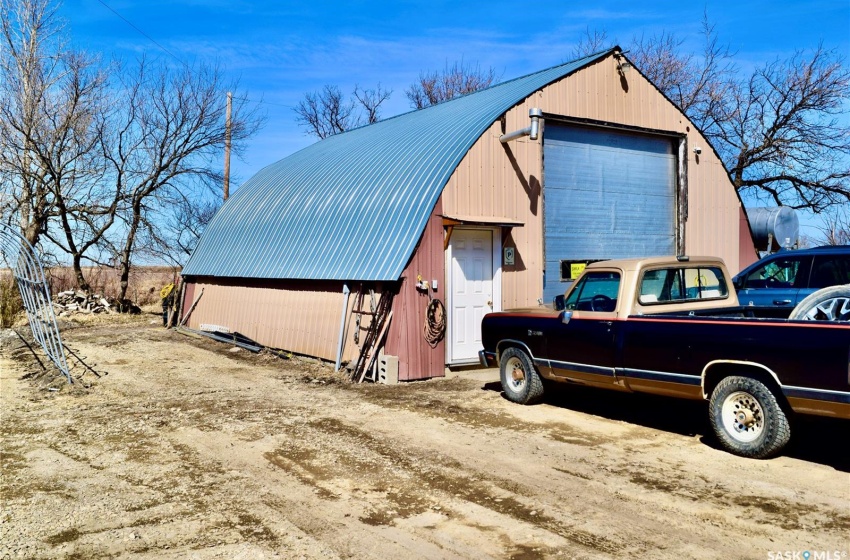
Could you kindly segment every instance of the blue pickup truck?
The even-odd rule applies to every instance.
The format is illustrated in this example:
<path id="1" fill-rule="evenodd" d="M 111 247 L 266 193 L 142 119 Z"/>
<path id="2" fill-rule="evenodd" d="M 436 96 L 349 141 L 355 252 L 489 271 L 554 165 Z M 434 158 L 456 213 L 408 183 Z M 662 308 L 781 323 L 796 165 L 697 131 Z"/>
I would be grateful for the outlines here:
<path id="1" fill-rule="evenodd" d="M 646 392 L 682 398 L 709 400 L 710 422 L 721 444 L 733 454 L 762 459 L 777 454 L 791 437 L 790 417 L 795 413 L 822 415 L 850 419 L 850 323 L 839 321 L 810 321 L 755 317 L 753 309 L 739 304 L 723 260 L 707 257 L 658 257 L 642 259 L 612 260 L 590 264 L 562 299 L 558 298 L 556 309 L 536 308 L 487 314 L 482 321 L 483 348 L 479 354 L 482 365 L 500 367 L 501 385 L 508 400 L 527 405 L 542 398 L 546 381 L 560 381 L 629 392 Z"/>

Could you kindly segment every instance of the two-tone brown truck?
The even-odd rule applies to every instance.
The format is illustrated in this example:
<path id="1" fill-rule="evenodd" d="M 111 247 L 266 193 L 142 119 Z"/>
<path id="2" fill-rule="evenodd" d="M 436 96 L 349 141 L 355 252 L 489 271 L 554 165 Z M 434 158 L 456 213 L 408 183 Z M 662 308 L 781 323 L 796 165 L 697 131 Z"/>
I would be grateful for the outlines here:
<path id="1" fill-rule="evenodd" d="M 545 381 L 561 381 L 630 392 L 645 392 L 689 399 L 708 399 L 711 425 L 719 441 L 729 451 L 746 457 L 763 458 L 776 454 L 788 441 L 792 430 L 789 420 L 795 412 L 850 419 L 850 322 L 758 318 L 738 302 L 723 261 L 708 257 L 657 257 L 597 262 L 588 266 L 563 297 L 556 298 L 555 307 L 486 314 L 482 322 L 481 364 L 500 367 L 502 387 L 507 399 L 525 405 L 541 399 Z M 850 305 L 850 285 L 844 298 L 838 305 Z"/>

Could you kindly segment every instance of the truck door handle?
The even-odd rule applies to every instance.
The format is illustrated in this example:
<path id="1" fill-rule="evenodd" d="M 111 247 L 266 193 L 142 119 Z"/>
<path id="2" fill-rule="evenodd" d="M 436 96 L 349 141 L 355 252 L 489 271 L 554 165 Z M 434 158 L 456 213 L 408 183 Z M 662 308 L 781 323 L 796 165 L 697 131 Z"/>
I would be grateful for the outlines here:
<path id="1" fill-rule="evenodd" d="M 774 300 L 774 305 L 787 305 L 791 304 L 791 300 Z"/>

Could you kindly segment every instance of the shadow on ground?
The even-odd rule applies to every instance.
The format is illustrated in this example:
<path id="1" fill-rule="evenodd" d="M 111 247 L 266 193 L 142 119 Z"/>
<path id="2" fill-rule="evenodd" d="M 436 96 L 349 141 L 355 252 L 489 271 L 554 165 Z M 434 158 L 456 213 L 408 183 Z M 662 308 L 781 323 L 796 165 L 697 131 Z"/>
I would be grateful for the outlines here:
<path id="1" fill-rule="evenodd" d="M 613 420 L 621 421 L 685 436 L 700 436 L 701 443 L 715 449 L 721 448 L 710 427 L 707 402 L 686 400 L 647 394 L 624 393 L 575 385 L 555 384 L 547 386 L 543 404 L 564 408 Z M 781 454 L 785 456 L 829 466 L 843 472 L 850 472 L 850 455 L 845 444 L 850 440 L 850 421 L 805 415 L 797 415 L 792 418 L 792 438 Z M 502 392 L 500 383 L 491 381 L 482 387 L 486 390 Z"/>

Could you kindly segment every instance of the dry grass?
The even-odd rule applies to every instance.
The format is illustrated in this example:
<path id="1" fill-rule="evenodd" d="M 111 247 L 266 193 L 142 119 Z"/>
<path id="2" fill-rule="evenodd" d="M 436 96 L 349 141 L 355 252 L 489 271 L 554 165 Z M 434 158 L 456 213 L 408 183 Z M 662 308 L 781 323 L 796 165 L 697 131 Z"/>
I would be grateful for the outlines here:
<path id="1" fill-rule="evenodd" d="M 142 310 L 142 314 L 118 313 L 101 313 L 95 314 L 77 313 L 64 317 L 57 318 L 63 322 L 67 322 L 82 326 L 90 327 L 107 325 L 124 326 L 143 324 L 161 324 L 161 306 L 145 306 Z"/>
<path id="2" fill-rule="evenodd" d="M 11 327 L 22 314 L 23 310 L 23 304 L 16 284 L 8 271 L 0 271 L 0 328 L 6 328 Z"/>
<path id="3" fill-rule="evenodd" d="M 130 274 L 127 296 L 134 304 L 142 308 L 144 315 L 161 313 L 161 300 L 159 294 L 161 288 L 179 278 L 179 268 L 162 267 L 139 267 Z M 9 269 L 0 269 L 0 329 L 27 323 L 18 289 Z M 120 289 L 120 279 L 116 270 L 104 267 L 89 267 L 84 269 L 84 273 L 92 288 L 92 292 L 108 297 L 118 297 Z M 55 267 L 44 271 L 53 296 L 60 292 L 76 288 L 76 283 L 73 271 L 70 267 Z M 87 316 L 83 314 L 76 314 L 73 319 L 82 323 L 98 322 L 100 315 Z"/>
<path id="4" fill-rule="evenodd" d="M 140 306 L 159 304 L 160 300 L 159 292 L 162 287 L 177 280 L 180 272 L 179 268 L 159 266 L 161 267 L 137 267 L 130 274 L 127 296 L 135 305 Z M 83 273 L 92 288 L 92 292 L 108 297 L 118 297 L 120 290 L 120 278 L 117 270 L 105 267 L 88 267 L 83 269 Z M 45 271 L 53 294 L 75 288 L 76 282 L 72 268 L 67 267 L 57 267 Z"/>

